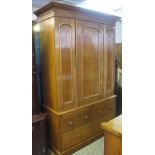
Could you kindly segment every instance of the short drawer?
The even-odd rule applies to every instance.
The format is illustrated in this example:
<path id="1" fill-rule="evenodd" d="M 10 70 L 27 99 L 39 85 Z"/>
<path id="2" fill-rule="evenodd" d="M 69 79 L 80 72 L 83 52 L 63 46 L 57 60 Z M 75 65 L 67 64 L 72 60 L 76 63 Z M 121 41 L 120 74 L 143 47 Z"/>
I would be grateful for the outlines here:
<path id="1" fill-rule="evenodd" d="M 67 118 L 61 119 L 61 130 L 62 132 L 66 132 L 73 129 L 77 126 L 77 115 L 73 115 L 75 116 L 71 116 Z"/>
<path id="2" fill-rule="evenodd" d="M 77 144 L 85 140 L 90 137 L 91 137 L 91 136 L 93 132 L 92 124 L 88 124 L 83 126 L 82 126 L 73 130 L 63 134 L 62 136 L 63 142 L 63 150 L 64 150 Z"/>
<path id="3" fill-rule="evenodd" d="M 93 120 L 96 120 L 101 119 L 108 115 L 114 114 L 115 112 L 115 102 L 113 101 L 105 101 L 103 102 L 99 103 L 101 104 L 97 104 L 93 110 L 93 115 L 92 113 L 93 117 Z"/>
<path id="4" fill-rule="evenodd" d="M 92 121 L 92 111 L 90 110 L 88 111 L 86 111 L 78 113 L 77 118 L 77 124 L 80 125 L 86 124 Z"/>
<path id="5" fill-rule="evenodd" d="M 60 122 L 61 126 L 61 132 L 66 132 L 71 130 L 75 128 L 88 123 L 92 121 L 92 110 L 89 109 L 91 108 L 86 108 L 88 109 L 82 109 L 81 111 L 77 111 L 75 114 L 75 112 L 71 114 L 66 114 L 68 115 L 63 116 L 63 119 L 62 117 L 60 121 L 61 123 Z"/>

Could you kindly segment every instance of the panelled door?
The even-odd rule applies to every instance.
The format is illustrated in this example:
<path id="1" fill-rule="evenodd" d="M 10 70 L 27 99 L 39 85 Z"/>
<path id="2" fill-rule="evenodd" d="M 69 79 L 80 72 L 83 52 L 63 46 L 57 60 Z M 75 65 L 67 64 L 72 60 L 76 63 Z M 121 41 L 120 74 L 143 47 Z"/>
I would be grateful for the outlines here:
<path id="1" fill-rule="evenodd" d="M 114 78 L 115 74 L 114 65 L 114 30 L 112 25 L 105 25 L 105 36 L 104 43 L 105 41 L 104 50 L 105 54 L 104 61 L 105 66 L 104 64 L 105 77 L 104 80 L 105 85 L 103 86 L 105 86 L 104 91 L 105 89 L 105 97 L 108 97 L 114 95 L 114 82 L 115 84 Z"/>
<path id="2" fill-rule="evenodd" d="M 80 21 L 76 21 L 76 53 L 77 57 L 76 62 L 77 75 L 78 79 L 78 104 L 83 105 L 97 100 L 103 98 L 104 94 L 104 75 L 103 77 L 104 69 L 103 61 L 104 55 L 103 49 L 104 43 L 103 45 L 104 39 L 103 41 L 104 35 L 103 36 L 104 30 L 104 26 L 101 24 L 89 22 L 82 21 L 78 20 Z"/>
<path id="3" fill-rule="evenodd" d="M 73 19 L 64 18 L 54 17 L 54 22 L 50 24 L 55 24 L 55 47 L 56 67 L 57 88 L 58 103 L 58 109 L 61 111 L 71 109 L 75 107 L 76 105 L 76 85 L 75 56 L 75 20 Z"/>

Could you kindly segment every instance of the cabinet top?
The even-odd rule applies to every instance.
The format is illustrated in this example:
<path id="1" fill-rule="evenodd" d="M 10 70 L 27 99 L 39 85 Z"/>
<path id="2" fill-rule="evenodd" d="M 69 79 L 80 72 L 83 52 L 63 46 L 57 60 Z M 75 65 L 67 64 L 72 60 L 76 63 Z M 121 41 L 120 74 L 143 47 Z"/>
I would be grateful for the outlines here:
<path id="1" fill-rule="evenodd" d="M 89 18 L 93 19 L 93 18 L 101 22 L 102 24 L 102 21 L 107 21 L 111 23 L 113 23 L 120 18 L 116 16 L 103 13 L 91 10 L 82 8 L 80 7 L 66 4 L 57 2 L 52 2 L 50 3 L 38 10 L 34 12 L 39 18 L 45 16 L 49 17 L 47 18 L 54 16 L 58 16 L 62 17 L 63 16 L 68 15 L 68 17 L 74 18 L 78 18 L 82 17 L 89 20 Z M 43 18 L 46 19 L 46 17 Z M 62 11 L 62 15 L 61 13 Z"/>
<path id="2" fill-rule="evenodd" d="M 117 136 L 123 137 L 122 136 L 122 115 L 119 115 L 119 116 L 112 120 L 107 122 L 102 123 L 101 126 L 103 130 L 104 128 L 104 131 L 106 131 Z"/>

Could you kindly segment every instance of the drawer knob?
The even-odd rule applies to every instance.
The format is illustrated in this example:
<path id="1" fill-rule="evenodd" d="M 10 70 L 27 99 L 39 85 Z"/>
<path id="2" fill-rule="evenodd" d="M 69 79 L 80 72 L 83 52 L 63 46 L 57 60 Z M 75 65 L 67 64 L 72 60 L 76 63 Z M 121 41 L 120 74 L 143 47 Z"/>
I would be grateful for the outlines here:
<path id="1" fill-rule="evenodd" d="M 109 109 L 112 110 L 112 106 L 110 106 Z"/>
<path id="2" fill-rule="evenodd" d="M 73 124 L 73 122 L 71 121 L 67 124 L 70 126 L 74 125 Z"/>
<path id="3" fill-rule="evenodd" d="M 98 114 L 102 114 L 102 111 L 100 110 L 97 111 Z"/>
<path id="4" fill-rule="evenodd" d="M 86 114 L 84 117 L 85 120 L 88 120 L 88 116 Z"/>
<path id="5" fill-rule="evenodd" d="M 79 138 L 81 138 L 81 135 L 79 134 L 76 136 Z"/>

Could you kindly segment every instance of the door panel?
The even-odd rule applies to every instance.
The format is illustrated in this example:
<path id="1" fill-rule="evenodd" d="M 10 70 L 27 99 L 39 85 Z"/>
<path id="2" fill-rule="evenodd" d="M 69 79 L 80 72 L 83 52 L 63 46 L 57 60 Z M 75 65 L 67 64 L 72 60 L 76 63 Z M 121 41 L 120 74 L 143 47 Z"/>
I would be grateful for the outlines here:
<path id="1" fill-rule="evenodd" d="M 98 95 L 100 90 L 99 91 L 100 86 L 99 82 L 100 78 L 100 73 L 99 68 L 100 70 L 99 54 L 99 33 L 96 29 L 92 28 L 85 28 L 83 31 L 82 35 L 83 49 L 85 51 L 82 51 L 81 56 L 83 60 L 83 77 L 82 81 L 83 89 L 83 97 L 86 98 L 90 97 L 91 96 Z"/>
<path id="2" fill-rule="evenodd" d="M 105 85 L 105 97 L 108 97 L 113 95 L 114 93 L 114 31 L 113 26 L 109 25 L 106 25 L 105 32 L 105 56 L 106 54 L 104 61 L 106 63 L 105 66 L 105 83 L 104 81 Z"/>
<path id="3" fill-rule="evenodd" d="M 103 79 L 102 72 L 103 74 L 103 69 L 101 64 L 103 63 L 102 57 L 103 43 L 103 30 L 101 24 L 81 21 L 77 21 L 76 26 L 77 31 L 76 32 L 76 38 L 77 36 L 76 43 L 77 63 L 78 87 L 79 86 L 78 90 L 79 104 L 84 104 L 89 102 L 94 101 L 102 97 L 102 89 Z"/>
<path id="4" fill-rule="evenodd" d="M 60 26 L 60 42 L 61 58 L 62 80 L 62 88 L 63 100 L 64 104 L 69 103 L 67 102 L 72 102 L 73 100 L 73 93 L 72 86 L 73 88 L 72 83 L 72 72 L 71 55 L 72 57 L 71 51 L 72 53 L 71 46 L 71 36 L 70 38 L 71 29 L 70 25 L 66 25 L 64 24 Z"/>
<path id="5" fill-rule="evenodd" d="M 57 70 L 57 76 L 58 94 L 59 104 L 59 108 L 61 111 L 70 109 L 76 106 L 75 92 L 76 90 L 75 86 L 76 86 L 75 66 L 75 20 L 71 19 L 63 18 L 59 18 L 55 17 L 55 39 L 56 37 L 55 46 L 56 50 Z"/>

